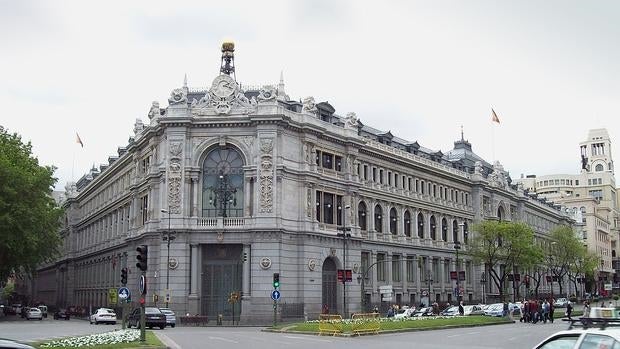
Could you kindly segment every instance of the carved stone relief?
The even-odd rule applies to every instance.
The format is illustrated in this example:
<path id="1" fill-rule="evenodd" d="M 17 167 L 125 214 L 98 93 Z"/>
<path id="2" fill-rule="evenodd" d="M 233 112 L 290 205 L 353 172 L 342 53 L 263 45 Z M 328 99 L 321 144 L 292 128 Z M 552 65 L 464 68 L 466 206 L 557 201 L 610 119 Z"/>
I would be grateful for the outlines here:
<path id="1" fill-rule="evenodd" d="M 260 142 L 261 159 L 260 166 L 260 213 L 271 213 L 273 210 L 273 159 L 272 155 L 273 147 L 273 139 L 261 139 Z"/>
<path id="2" fill-rule="evenodd" d="M 312 190 L 311 188 L 307 188 L 307 192 L 306 194 L 307 198 L 306 207 L 306 214 L 308 218 L 311 218 L 312 214 Z"/>
<path id="3" fill-rule="evenodd" d="M 256 111 L 256 99 L 249 100 L 241 89 L 238 83 L 228 75 L 222 74 L 215 78 L 209 91 L 197 102 L 192 101 L 192 114 L 197 115 L 217 115 L 230 114 L 232 110 L 246 114 L 252 113 Z"/>
<path id="4" fill-rule="evenodd" d="M 169 209 L 171 214 L 181 214 L 181 188 L 182 166 L 182 158 L 183 142 L 170 142 L 169 148 L 170 158 L 168 168 L 168 201 Z"/>

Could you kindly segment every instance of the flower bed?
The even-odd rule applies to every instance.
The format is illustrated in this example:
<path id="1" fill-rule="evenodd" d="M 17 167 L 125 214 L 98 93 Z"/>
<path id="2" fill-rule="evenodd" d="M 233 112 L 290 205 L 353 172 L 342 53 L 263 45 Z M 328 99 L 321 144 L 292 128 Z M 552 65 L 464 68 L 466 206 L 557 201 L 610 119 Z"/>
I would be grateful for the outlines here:
<path id="1" fill-rule="evenodd" d="M 110 345 L 122 343 L 128 343 L 136 341 L 140 338 L 140 330 L 132 329 L 127 329 L 125 330 L 120 330 L 98 334 L 68 338 L 47 342 L 40 345 L 40 348 L 72 348 L 89 347 L 105 345 Z"/>

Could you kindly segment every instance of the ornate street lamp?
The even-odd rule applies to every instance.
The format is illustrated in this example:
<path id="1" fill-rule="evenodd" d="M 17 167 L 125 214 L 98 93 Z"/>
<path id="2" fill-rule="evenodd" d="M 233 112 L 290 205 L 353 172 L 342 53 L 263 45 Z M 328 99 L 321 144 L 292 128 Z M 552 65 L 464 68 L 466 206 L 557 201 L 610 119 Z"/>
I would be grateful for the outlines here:
<path id="1" fill-rule="evenodd" d="M 218 204 L 221 209 L 221 213 L 222 217 L 227 218 L 227 208 L 229 204 L 236 206 L 236 195 L 237 189 L 230 184 L 229 176 L 220 171 L 217 185 L 209 187 L 213 194 L 209 198 L 209 203 L 213 205 L 213 207 L 217 208 Z"/>
<path id="2" fill-rule="evenodd" d="M 168 308 L 170 299 L 169 280 L 170 256 L 170 244 L 176 237 L 171 230 L 171 224 L 170 226 L 171 219 L 171 215 L 170 208 L 166 209 L 161 209 L 161 213 L 166 213 L 168 216 L 168 229 L 163 235 L 163 241 L 167 242 L 167 249 L 166 272 L 166 289 L 165 302 L 166 308 Z"/>

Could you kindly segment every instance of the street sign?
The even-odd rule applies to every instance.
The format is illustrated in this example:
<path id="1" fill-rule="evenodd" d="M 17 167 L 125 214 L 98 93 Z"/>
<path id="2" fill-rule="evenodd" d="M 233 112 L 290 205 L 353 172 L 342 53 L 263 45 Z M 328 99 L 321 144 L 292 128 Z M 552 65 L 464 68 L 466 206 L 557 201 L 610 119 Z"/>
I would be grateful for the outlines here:
<path id="1" fill-rule="evenodd" d="M 272 300 L 276 301 L 280 299 L 281 295 L 280 291 L 276 290 L 274 290 L 271 292 L 271 296 Z"/>
<path id="2" fill-rule="evenodd" d="M 388 297 L 384 297 L 383 296 L 382 301 L 389 302 L 393 300 L 394 299 L 390 296 Z"/>
<path id="3" fill-rule="evenodd" d="M 146 279 L 144 275 L 140 275 L 139 284 L 139 289 L 141 294 L 144 295 L 147 293 L 147 288 Z"/>
<path id="4" fill-rule="evenodd" d="M 118 301 L 116 289 L 112 288 L 111 287 L 108 291 L 108 297 L 109 305 L 116 305 Z"/>
<path id="5" fill-rule="evenodd" d="M 457 278 L 457 272 L 455 271 L 450 271 L 450 279 L 452 280 L 456 280 Z"/>
<path id="6" fill-rule="evenodd" d="M 604 290 L 608 291 L 612 291 L 612 283 L 605 283 L 604 286 Z"/>
<path id="7" fill-rule="evenodd" d="M 129 299 L 130 295 L 131 294 L 129 289 L 126 287 L 120 287 L 118 290 L 118 298 L 122 300 L 126 300 Z"/>

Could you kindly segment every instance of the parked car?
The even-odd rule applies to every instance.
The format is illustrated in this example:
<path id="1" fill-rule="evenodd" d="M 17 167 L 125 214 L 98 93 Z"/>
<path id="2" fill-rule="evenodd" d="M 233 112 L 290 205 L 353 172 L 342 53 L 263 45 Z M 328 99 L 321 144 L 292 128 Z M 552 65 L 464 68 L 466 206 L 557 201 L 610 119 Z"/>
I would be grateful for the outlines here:
<path id="1" fill-rule="evenodd" d="M 12 340 L 1 338 L 0 339 L 0 348 L 22 349 L 35 349 L 34 347 L 24 344 L 16 342 Z"/>
<path id="2" fill-rule="evenodd" d="M 145 307 L 145 327 L 151 328 L 156 327 L 163 329 L 166 327 L 166 318 L 165 314 L 161 312 L 158 308 L 152 307 Z M 135 308 L 129 316 L 128 325 L 126 325 L 130 328 L 133 326 L 140 329 L 140 308 Z"/>
<path id="3" fill-rule="evenodd" d="M 174 328 L 176 324 L 176 318 L 175 314 L 171 309 L 167 308 L 159 308 L 162 313 L 166 316 L 166 325 L 171 327 Z"/>
<path id="4" fill-rule="evenodd" d="M 455 316 L 459 314 L 459 307 L 457 306 L 452 306 L 445 309 L 441 312 L 440 313 L 441 316 Z"/>
<path id="5" fill-rule="evenodd" d="M 107 308 L 99 308 L 91 315 L 89 320 L 91 324 L 95 323 L 96 324 L 103 323 L 116 324 L 117 319 L 116 316 L 115 312 L 111 309 Z"/>
<path id="6" fill-rule="evenodd" d="M 555 301 L 554 306 L 557 308 L 566 308 L 569 302 L 567 298 L 559 298 Z"/>
<path id="7" fill-rule="evenodd" d="M 488 306 L 484 311 L 484 315 L 487 316 L 491 316 L 500 317 L 504 315 L 503 307 L 503 303 L 496 303 Z"/>
<path id="8" fill-rule="evenodd" d="M 39 305 L 38 308 L 42 313 L 44 318 L 47 318 L 48 314 L 48 310 L 47 306 L 43 305 Z"/>
<path id="9" fill-rule="evenodd" d="M 401 310 L 400 308 L 394 316 L 394 319 L 399 319 L 408 318 L 412 316 L 415 311 L 415 309 L 413 308 L 402 308 Z"/>
<path id="10" fill-rule="evenodd" d="M 41 320 L 43 319 L 43 315 L 40 309 L 36 308 L 26 308 L 22 309 L 22 312 L 25 312 L 25 317 L 27 320 L 36 319 Z"/>
<path id="11" fill-rule="evenodd" d="M 465 316 L 474 315 L 484 315 L 484 310 L 483 310 L 481 305 L 465 305 L 464 308 L 464 314 Z"/>
<path id="12" fill-rule="evenodd" d="M 434 315 L 433 312 L 433 308 L 431 307 L 425 307 L 417 310 L 412 314 L 412 317 L 433 316 Z"/>
<path id="13" fill-rule="evenodd" d="M 65 309 L 58 309 L 54 314 L 53 316 L 55 320 L 62 319 L 68 320 L 70 319 L 70 315 L 68 311 Z"/>

